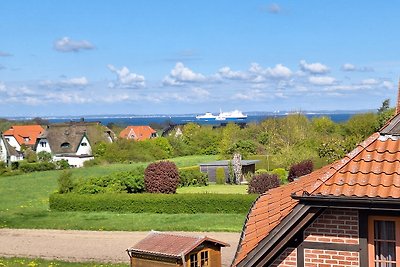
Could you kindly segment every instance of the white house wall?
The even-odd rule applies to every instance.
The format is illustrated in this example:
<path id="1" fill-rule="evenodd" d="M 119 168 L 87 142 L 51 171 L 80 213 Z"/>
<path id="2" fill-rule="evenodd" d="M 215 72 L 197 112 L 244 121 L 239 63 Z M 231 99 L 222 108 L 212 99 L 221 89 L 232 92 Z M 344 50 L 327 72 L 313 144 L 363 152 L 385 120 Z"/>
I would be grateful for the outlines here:
<path id="1" fill-rule="evenodd" d="M 87 138 L 85 137 L 83 137 L 81 142 L 76 153 L 76 155 L 92 155 L 92 150 L 89 142 Z M 85 143 L 86 143 L 86 146 L 82 145 Z"/>
<path id="2" fill-rule="evenodd" d="M 14 147 L 17 151 L 21 151 L 21 147 L 20 144 L 19 144 L 14 136 L 4 136 L 4 137 L 8 142 L 10 145 L 10 146 Z"/>
<path id="3" fill-rule="evenodd" d="M 0 161 L 5 162 L 7 162 L 7 153 L 4 141 L 1 138 L 0 141 Z"/>
<path id="4" fill-rule="evenodd" d="M 37 153 L 44 151 L 50 153 L 51 153 L 51 149 L 48 141 L 46 140 L 48 139 L 40 139 L 38 145 L 37 143 L 36 152 Z M 46 146 L 42 146 L 42 141 L 45 145 Z"/>
<path id="5" fill-rule="evenodd" d="M 78 167 L 83 167 L 83 163 L 86 161 L 95 159 L 93 158 L 95 157 L 87 157 L 81 158 L 77 157 L 59 156 L 54 156 L 53 159 L 55 161 L 66 160 L 70 166 L 80 168 Z"/>

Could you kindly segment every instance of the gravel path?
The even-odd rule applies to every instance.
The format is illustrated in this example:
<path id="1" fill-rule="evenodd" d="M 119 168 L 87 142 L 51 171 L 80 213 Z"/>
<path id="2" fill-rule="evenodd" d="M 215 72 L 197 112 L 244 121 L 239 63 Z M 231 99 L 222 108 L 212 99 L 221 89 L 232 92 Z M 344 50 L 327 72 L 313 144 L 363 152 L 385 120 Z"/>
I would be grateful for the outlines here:
<path id="1" fill-rule="evenodd" d="M 106 231 L 85 231 L 63 230 L 36 230 L 14 229 L 0 229 L 0 256 L 11 257 L 15 256 L 20 257 L 54 259 L 79 262 L 89 261 L 102 262 L 129 262 L 129 257 L 125 250 L 130 247 L 145 237 L 149 232 L 128 232 Z M 210 237 L 230 244 L 231 246 L 227 248 L 222 248 L 222 258 L 223 266 L 229 266 L 234 256 L 240 235 L 239 233 L 232 233 L 210 232 L 205 233 L 197 232 L 174 232 L 182 234 L 197 236 L 206 235 Z"/>

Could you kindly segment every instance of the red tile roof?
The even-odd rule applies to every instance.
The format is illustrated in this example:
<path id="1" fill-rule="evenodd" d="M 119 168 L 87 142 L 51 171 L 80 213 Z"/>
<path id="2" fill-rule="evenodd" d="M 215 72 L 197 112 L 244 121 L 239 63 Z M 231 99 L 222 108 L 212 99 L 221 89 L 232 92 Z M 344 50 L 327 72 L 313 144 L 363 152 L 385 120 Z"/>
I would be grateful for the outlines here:
<path id="1" fill-rule="evenodd" d="M 156 255 L 179 258 L 188 254 L 194 249 L 200 245 L 205 242 L 210 242 L 218 244 L 222 247 L 229 246 L 229 244 L 212 239 L 204 236 L 202 237 L 195 237 L 172 234 L 158 232 L 152 231 L 147 237 L 142 240 L 132 247 L 128 249 L 129 252 L 133 252 L 140 253 Z"/>
<path id="2" fill-rule="evenodd" d="M 156 133 L 156 131 L 149 126 L 128 126 L 123 130 L 122 130 L 119 136 L 122 138 L 127 139 L 133 139 L 137 141 L 141 141 L 143 140 L 150 139 L 152 135 Z"/>
<path id="3" fill-rule="evenodd" d="M 29 145 L 31 146 L 35 144 L 37 137 L 45 130 L 39 125 L 17 125 L 13 126 L 8 130 L 3 133 L 4 136 L 14 136 L 19 144 L 21 145 L 26 144 L 24 145 Z"/>
<path id="4" fill-rule="evenodd" d="M 239 263 L 288 215 L 299 202 L 290 196 L 294 195 L 301 196 L 303 195 L 320 196 L 377 198 L 400 198 L 400 136 L 382 135 L 377 132 L 360 144 L 344 158 L 298 179 L 288 185 L 273 189 L 265 193 L 258 198 L 249 212 L 234 261 L 233 266 Z"/>

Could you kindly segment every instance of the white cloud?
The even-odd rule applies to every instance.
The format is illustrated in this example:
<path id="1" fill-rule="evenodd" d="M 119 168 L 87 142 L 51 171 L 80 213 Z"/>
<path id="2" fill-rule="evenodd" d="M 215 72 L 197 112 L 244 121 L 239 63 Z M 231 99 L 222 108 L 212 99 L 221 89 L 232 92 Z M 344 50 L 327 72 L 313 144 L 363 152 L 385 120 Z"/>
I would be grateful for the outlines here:
<path id="1" fill-rule="evenodd" d="M 69 37 L 63 37 L 63 38 L 56 40 L 54 44 L 54 49 L 61 52 L 78 52 L 82 50 L 91 50 L 95 48 L 93 44 L 92 44 L 88 41 L 84 40 L 78 41 L 71 40 Z"/>
<path id="2" fill-rule="evenodd" d="M 332 77 L 326 76 L 318 77 L 312 76 L 308 78 L 309 82 L 314 85 L 321 85 L 319 86 L 328 85 L 333 85 L 335 83 L 335 79 Z"/>
<path id="3" fill-rule="evenodd" d="M 210 92 L 209 91 L 202 88 L 193 88 L 192 90 L 193 94 L 197 97 L 206 97 L 210 96 Z"/>
<path id="4" fill-rule="evenodd" d="M 308 72 L 312 74 L 324 74 L 329 72 L 329 68 L 325 65 L 318 62 L 316 63 L 312 63 L 308 64 L 305 60 L 301 60 L 300 63 L 300 69 L 303 71 Z"/>
<path id="5" fill-rule="evenodd" d="M 117 76 L 117 83 L 110 83 L 109 87 L 114 87 L 125 88 L 130 89 L 141 88 L 145 87 L 145 80 L 144 76 L 134 73 L 130 72 L 128 68 L 124 66 L 120 70 L 116 68 L 112 65 L 108 65 L 109 70 L 116 74 Z"/>
<path id="6" fill-rule="evenodd" d="M 342 71 L 351 72 L 355 71 L 362 72 L 372 72 L 374 71 L 373 68 L 369 67 L 358 67 L 353 64 L 349 63 L 346 63 L 341 66 Z"/>
<path id="7" fill-rule="evenodd" d="M 185 83 L 197 82 L 201 82 L 206 80 L 205 76 L 199 73 L 195 73 L 190 69 L 184 66 L 184 64 L 180 62 L 179 62 L 175 65 L 174 69 L 171 70 L 170 74 L 166 76 L 163 80 L 163 84 L 165 85 L 176 86 L 182 85 Z"/>
<path id="8" fill-rule="evenodd" d="M 268 67 L 269 68 L 264 69 L 257 63 L 252 63 L 250 69 L 248 70 L 252 73 L 257 75 L 256 77 L 260 82 L 261 78 L 257 76 L 264 76 L 269 78 L 282 79 L 290 78 L 292 75 L 292 71 L 287 67 L 281 64 L 277 64 L 276 66 L 272 68 Z"/>
<path id="9" fill-rule="evenodd" d="M 368 79 L 366 79 L 362 80 L 361 84 L 366 85 L 376 85 L 380 82 L 375 79 L 371 78 Z"/>
<path id="10" fill-rule="evenodd" d="M 268 9 L 268 12 L 273 14 L 277 14 L 281 12 L 281 8 L 278 4 L 274 3 L 273 3 L 269 5 L 267 11 Z"/>
<path id="11" fill-rule="evenodd" d="M 2 51 L 0 51 L 0 57 L 7 57 L 12 56 L 12 54 Z"/>
<path id="12" fill-rule="evenodd" d="M 232 96 L 232 99 L 241 100 L 246 100 L 253 101 L 262 100 L 266 98 L 267 96 L 271 97 L 271 95 L 267 95 L 266 93 L 259 89 L 254 89 L 249 91 L 236 93 L 236 94 Z"/>
<path id="13" fill-rule="evenodd" d="M 226 66 L 218 70 L 217 77 L 219 78 L 230 79 L 234 80 L 236 79 L 243 80 L 241 79 L 246 79 L 248 75 L 246 75 L 246 73 L 239 71 L 234 71 L 230 69 L 230 68 Z"/>
<path id="14" fill-rule="evenodd" d="M 2 82 L 0 82 L 0 92 L 6 92 L 6 87 L 4 83 Z"/>
<path id="15" fill-rule="evenodd" d="M 383 87 L 387 89 L 395 89 L 395 86 L 392 82 L 388 81 L 383 81 L 382 84 Z"/>
<path id="16" fill-rule="evenodd" d="M 357 70 L 356 66 L 350 63 L 346 63 L 342 65 L 342 70 L 345 71 L 355 71 Z"/>
<path id="17" fill-rule="evenodd" d="M 40 82 L 39 85 L 42 86 L 51 88 L 52 87 L 60 89 L 61 88 L 79 88 L 86 87 L 89 83 L 88 79 L 86 77 L 82 76 L 83 77 L 79 77 L 61 80 L 62 81 L 57 81 L 45 80 Z"/>

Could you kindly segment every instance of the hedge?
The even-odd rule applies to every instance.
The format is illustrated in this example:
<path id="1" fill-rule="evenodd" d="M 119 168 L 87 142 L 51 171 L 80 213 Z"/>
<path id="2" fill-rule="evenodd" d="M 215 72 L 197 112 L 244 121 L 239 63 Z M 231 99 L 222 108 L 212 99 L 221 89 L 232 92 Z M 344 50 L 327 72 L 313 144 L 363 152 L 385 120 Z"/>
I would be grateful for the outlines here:
<path id="1" fill-rule="evenodd" d="M 66 194 L 54 194 L 50 195 L 50 209 L 58 211 L 86 211 L 90 212 L 99 211 L 106 211 L 124 213 L 165 213 L 169 214 L 190 213 L 237 213 L 246 214 L 251 206 L 257 195 L 226 194 L 152 194 L 145 193 L 141 194 L 108 194 L 86 195 L 71 193 Z"/>

